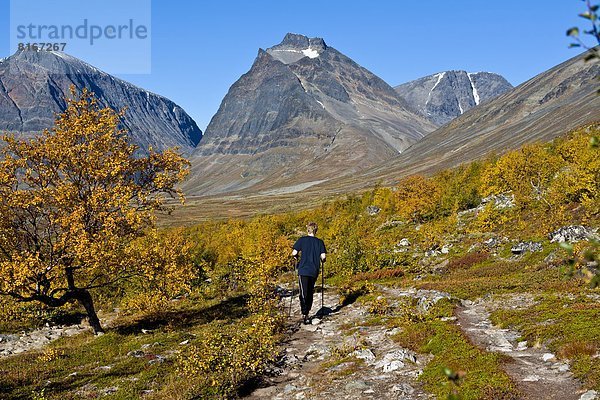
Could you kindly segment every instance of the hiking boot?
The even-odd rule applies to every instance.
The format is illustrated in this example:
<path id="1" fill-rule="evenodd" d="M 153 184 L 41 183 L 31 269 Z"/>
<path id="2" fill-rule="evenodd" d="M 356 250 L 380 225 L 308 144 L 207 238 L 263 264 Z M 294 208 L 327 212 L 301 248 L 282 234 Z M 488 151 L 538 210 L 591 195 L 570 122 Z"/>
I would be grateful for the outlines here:
<path id="1" fill-rule="evenodd" d="M 303 318 L 303 322 L 305 325 L 309 325 L 311 324 L 311 320 L 308 315 L 304 315 Z"/>

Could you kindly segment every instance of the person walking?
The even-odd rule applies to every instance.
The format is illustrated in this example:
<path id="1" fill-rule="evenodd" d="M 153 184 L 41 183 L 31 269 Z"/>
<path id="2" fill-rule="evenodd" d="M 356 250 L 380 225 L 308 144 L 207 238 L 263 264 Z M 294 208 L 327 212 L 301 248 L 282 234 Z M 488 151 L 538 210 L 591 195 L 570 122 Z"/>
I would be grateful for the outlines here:
<path id="1" fill-rule="evenodd" d="M 312 307 L 315 284 L 320 271 L 321 262 L 325 262 L 326 258 L 326 249 L 323 241 L 315 236 L 319 227 L 314 221 L 307 224 L 307 231 L 308 235 L 302 237 L 297 240 L 293 247 L 292 256 L 297 258 L 300 253 L 300 262 L 296 265 L 298 276 L 300 293 L 299 293 L 301 309 L 304 324 L 310 324 L 309 312 Z"/>

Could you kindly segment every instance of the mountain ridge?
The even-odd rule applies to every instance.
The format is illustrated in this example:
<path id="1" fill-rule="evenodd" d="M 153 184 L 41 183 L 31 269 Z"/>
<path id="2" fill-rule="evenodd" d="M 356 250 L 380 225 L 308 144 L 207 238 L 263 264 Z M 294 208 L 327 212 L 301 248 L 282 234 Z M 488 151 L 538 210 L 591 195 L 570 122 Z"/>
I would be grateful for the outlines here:
<path id="1" fill-rule="evenodd" d="M 66 106 L 64 99 L 69 95 L 69 87 L 73 85 L 80 90 L 85 87 L 93 91 L 102 105 L 118 110 L 128 108 L 121 124 L 129 131 L 133 141 L 146 151 L 149 147 L 159 150 L 177 146 L 184 152 L 190 152 L 202 138 L 202 132 L 190 116 L 178 105 L 166 97 L 153 93 L 107 73 L 77 58 L 62 52 L 22 50 L 0 61 L 0 130 L 16 132 L 26 136 L 30 136 L 52 127 L 56 113 L 62 112 Z"/>

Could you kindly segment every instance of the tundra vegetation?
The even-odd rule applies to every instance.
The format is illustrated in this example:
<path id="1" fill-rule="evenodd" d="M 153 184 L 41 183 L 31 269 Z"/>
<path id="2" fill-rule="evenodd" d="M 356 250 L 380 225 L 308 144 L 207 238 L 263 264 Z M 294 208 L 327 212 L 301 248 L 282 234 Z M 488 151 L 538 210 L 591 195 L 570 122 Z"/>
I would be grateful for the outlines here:
<path id="1" fill-rule="evenodd" d="M 553 242 L 551 234 L 568 225 L 598 229 L 600 213 L 600 158 L 596 140 L 600 124 L 587 124 L 549 143 L 528 144 L 519 149 L 426 176 L 403 176 L 395 187 L 381 187 L 329 201 L 314 209 L 222 221 L 212 221 L 185 228 L 156 229 L 155 212 L 164 210 L 164 195 L 177 196 L 176 184 L 185 176 L 187 164 L 175 151 L 138 155 L 117 126 L 121 114 L 100 107 L 88 91 L 71 99 L 66 112 L 58 116 L 55 129 L 28 141 L 5 136 L 0 165 L 0 319 L 0 332 L 16 332 L 48 323 L 66 323 L 85 315 L 96 332 L 107 330 L 101 337 L 88 333 L 57 340 L 44 348 L 0 359 L 0 398 L 62 399 L 103 396 L 107 398 L 232 398 L 244 392 L 278 356 L 287 323 L 275 288 L 294 279 L 290 249 L 308 221 L 316 221 L 329 252 L 325 272 L 329 285 L 340 293 L 341 301 L 365 302 L 373 317 L 364 324 L 384 324 L 399 328 L 395 339 L 405 347 L 434 356 L 419 379 L 438 398 L 461 395 L 463 399 L 515 398 L 516 387 L 502 368 L 503 356 L 474 347 L 451 319 L 458 299 L 528 293 L 536 299 L 530 308 L 500 309 L 491 315 L 496 324 L 517 328 L 525 340 L 547 344 L 560 357 L 571 361 L 572 370 L 586 388 L 600 390 L 598 278 L 598 243 L 592 236 L 570 243 Z M 449 293 L 452 299 L 440 301 L 423 316 L 412 302 L 393 310 L 381 295 L 379 285 L 436 289 Z M 514 246 L 527 241 L 539 244 L 535 251 L 513 251 Z M 101 320 L 112 321 L 103 328 L 96 317 L 96 308 Z"/>

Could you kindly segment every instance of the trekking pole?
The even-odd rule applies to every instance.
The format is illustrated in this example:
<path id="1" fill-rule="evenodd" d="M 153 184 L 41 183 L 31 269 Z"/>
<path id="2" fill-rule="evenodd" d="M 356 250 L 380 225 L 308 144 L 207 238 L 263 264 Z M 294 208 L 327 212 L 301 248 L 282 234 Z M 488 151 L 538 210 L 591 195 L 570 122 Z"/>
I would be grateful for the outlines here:
<path id="1" fill-rule="evenodd" d="M 292 305 L 294 294 L 294 290 L 295 284 L 293 283 L 291 288 L 290 301 L 288 316 L 289 319 L 291 316 L 292 309 Z M 295 277 L 297 274 L 297 269 L 295 263 L 293 263 L 293 265 L 295 272 Z"/>
<path id="2" fill-rule="evenodd" d="M 321 298 L 321 310 L 324 310 L 324 265 L 325 265 L 323 261 L 321 261 L 321 274 L 322 280 L 321 278 L 322 283 Z"/>

